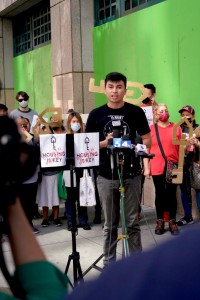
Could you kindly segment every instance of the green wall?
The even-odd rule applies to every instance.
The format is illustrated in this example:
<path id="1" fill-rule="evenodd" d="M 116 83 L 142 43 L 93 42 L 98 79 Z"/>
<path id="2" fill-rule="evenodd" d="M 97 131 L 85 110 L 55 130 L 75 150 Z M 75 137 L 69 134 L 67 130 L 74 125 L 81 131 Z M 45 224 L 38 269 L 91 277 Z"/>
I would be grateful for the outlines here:
<path id="1" fill-rule="evenodd" d="M 200 66 L 200 54 L 199 50 L 200 42 L 199 36 L 200 32 L 200 20 L 199 16 L 200 6 L 200 0 L 167 0 L 161 3 L 142 10 L 98 27 L 94 27 L 93 34 L 95 85 L 98 85 L 100 79 L 104 79 L 107 73 L 113 71 L 118 71 L 124 73 L 130 81 L 136 81 L 144 83 L 154 83 L 157 88 L 157 102 L 162 103 L 167 103 L 169 107 L 172 122 L 179 120 L 178 109 L 187 104 L 194 106 L 196 113 L 196 119 L 200 123 L 200 104 L 198 92 L 199 88 Z M 106 101 L 104 94 L 95 94 L 95 105 L 98 106 Z"/>
<path id="2" fill-rule="evenodd" d="M 49 44 L 45 46 L 16 57 L 14 59 L 14 80 L 15 94 L 21 90 L 26 91 L 30 97 L 29 106 L 34 109 L 39 113 L 47 107 L 51 107 L 53 102 L 52 89 L 52 67 L 51 62 L 52 60 L 51 45 Z M 16 100 L 15 102 L 16 107 L 18 107 Z"/>

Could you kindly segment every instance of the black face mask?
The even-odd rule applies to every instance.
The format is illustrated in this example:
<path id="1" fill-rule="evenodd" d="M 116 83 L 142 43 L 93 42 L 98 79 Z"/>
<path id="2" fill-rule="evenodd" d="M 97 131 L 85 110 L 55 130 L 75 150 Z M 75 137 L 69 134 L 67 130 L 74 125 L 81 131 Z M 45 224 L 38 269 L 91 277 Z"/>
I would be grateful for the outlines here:
<path id="1" fill-rule="evenodd" d="M 192 118 L 187 118 L 187 119 L 189 123 L 193 123 L 193 122 Z M 182 124 L 185 126 L 187 126 L 187 123 L 185 122 Z"/>
<path id="2" fill-rule="evenodd" d="M 141 102 L 144 104 L 145 104 L 149 103 L 150 99 L 151 98 L 146 97 L 148 98 L 146 98 Z"/>

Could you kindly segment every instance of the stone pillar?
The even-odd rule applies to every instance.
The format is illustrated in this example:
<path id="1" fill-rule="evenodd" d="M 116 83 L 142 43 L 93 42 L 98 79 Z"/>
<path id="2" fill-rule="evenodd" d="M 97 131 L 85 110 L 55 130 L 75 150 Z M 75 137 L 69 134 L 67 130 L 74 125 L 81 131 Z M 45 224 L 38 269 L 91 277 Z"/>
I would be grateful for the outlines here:
<path id="1" fill-rule="evenodd" d="M 13 109 L 14 105 L 13 102 L 14 96 L 13 69 L 13 41 L 12 26 L 12 22 L 9 20 L 5 18 L 0 18 L 0 102 L 6 104 L 9 109 L 9 111 Z"/>
<path id="2" fill-rule="evenodd" d="M 93 23 L 93 1 L 91 0 L 84 1 L 76 0 L 50 0 L 51 14 L 52 50 L 53 95 L 54 103 L 55 106 L 63 107 L 63 113 L 67 112 L 68 109 L 73 108 L 81 113 L 86 113 L 90 111 L 94 104 L 94 95 L 88 92 L 89 80 L 93 75 L 92 35 Z"/>

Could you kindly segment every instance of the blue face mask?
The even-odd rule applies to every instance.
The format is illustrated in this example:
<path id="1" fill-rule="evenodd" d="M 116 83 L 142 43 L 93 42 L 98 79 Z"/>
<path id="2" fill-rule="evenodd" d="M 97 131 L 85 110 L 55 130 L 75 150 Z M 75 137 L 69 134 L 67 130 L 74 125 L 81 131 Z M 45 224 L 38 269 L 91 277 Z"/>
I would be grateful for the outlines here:
<path id="1" fill-rule="evenodd" d="M 72 131 L 75 132 L 79 131 L 79 130 L 81 127 L 80 123 L 72 123 L 71 126 Z"/>

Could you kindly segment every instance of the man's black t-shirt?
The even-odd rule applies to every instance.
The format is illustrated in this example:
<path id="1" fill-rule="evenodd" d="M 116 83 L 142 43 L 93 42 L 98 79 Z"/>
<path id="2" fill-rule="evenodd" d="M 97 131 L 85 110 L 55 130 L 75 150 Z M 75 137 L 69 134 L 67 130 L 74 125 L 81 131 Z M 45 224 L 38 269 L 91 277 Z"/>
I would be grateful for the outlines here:
<path id="1" fill-rule="evenodd" d="M 140 136 L 149 133 L 150 131 L 146 117 L 142 109 L 139 107 L 125 102 L 122 108 L 116 109 L 109 108 L 106 104 L 102 106 L 91 111 L 88 117 L 86 128 L 86 132 L 99 132 L 100 136 L 100 142 L 106 139 L 107 134 L 112 132 L 115 127 L 120 127 L 121 134 L 129 137 L 132 143 L 134 143 L 136 136 L 136 131 Z M 138 174 L 141 168 L 140 165 L 140 159 L 135 157 L 135 153 L 131 151 L 124 154 L 124 171 L 123 175 L 125 179 L 126 178 Z M 104 148 L 100 150 L 100 159 L 99 174 L 104 177 L 111 179 L 112 177 L 110 162 L 110 157 L 108 149 Z M 114 179 L 118 179 L 118 172 L 116 166 L 116 160 L 115 158 Z M 130 166 L 133 165 L 133 167 Z"/>

